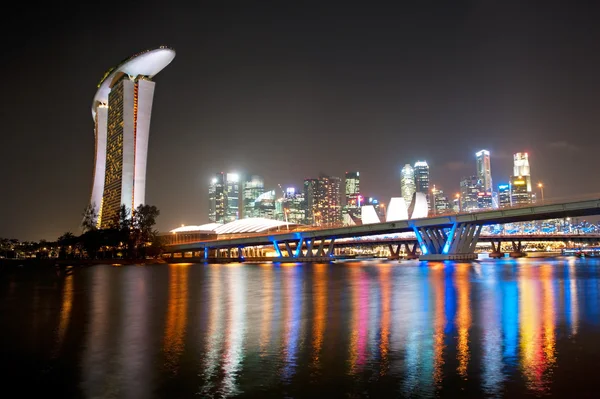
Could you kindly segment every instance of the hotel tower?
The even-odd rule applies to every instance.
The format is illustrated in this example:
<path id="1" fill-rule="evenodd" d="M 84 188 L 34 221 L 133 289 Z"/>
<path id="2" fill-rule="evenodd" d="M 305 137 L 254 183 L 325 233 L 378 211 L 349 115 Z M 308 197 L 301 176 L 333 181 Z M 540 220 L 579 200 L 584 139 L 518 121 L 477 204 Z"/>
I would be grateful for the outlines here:
<path id="1" fill-rule="evenodd" d="M 125 205 L 130 212 L 145 202 L 146 168 L 149 131 L 154 90 L 155 84 L 151 79 L 175 58 L 175 51 L 165 47 L 139 53 L 125 60 L 105 73 L 99 84 L 92 106 L 92 114 L 95 126 L 95 162 L 91 203 L 98 215 L 97 225 L 101 228 L 107 228 L 118 218 L 121 205 Z"/>

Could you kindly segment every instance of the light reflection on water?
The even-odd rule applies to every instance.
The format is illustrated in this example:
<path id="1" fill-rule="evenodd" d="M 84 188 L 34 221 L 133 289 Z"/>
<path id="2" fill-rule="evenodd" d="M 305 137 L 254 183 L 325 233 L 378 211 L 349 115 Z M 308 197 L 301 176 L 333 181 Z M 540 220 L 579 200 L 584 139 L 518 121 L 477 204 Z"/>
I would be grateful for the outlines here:
<path id="1" fill-rule="evenodd" d="M 82 397 L 312 397 L 328 393 L 332 396 L 454 396 L 491 397 L 560 394 L 570 392 L 569 381 L 588 366 L 591 371 L 599 359 L 592 344 L 600 332 L 599 301 L 600 262 L 592 260 L 527 260 L 511 261 L 485 261 L 478 263 L 361 262 L 326 264 L 205 265 L 181 264 L 129 267 L 96 266 L 74 272 L 51 283 L 12 276 L 0 290 L 2 303 L 15 303 L 16 298 L 29 298 L 30 312 L 7 312 L 0 321 L 23 329 L 22 337 L 2 346 L 4 354 L 32 352 L 31 337 L 41 337 L 51 324 L 54 340 L 46 351 L 41 343 L 33 349 L 50 370 L 56 362 L 71 363 L 71 380 Z M 589 387 L 578 385 L 578 392 L 593 392 L 592 381 Z"/>

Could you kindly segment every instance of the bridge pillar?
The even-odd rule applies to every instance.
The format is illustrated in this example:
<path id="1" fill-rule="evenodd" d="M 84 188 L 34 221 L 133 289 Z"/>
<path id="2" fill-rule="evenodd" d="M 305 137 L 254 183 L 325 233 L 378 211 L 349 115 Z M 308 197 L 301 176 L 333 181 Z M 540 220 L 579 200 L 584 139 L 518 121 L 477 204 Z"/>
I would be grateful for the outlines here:
<path id="1" fill-rule="evenodd" d="M 333 256 L 334 246 L 335 238 L 332 238 L 329 243 L 329 245 L 327 255 L 329 257 Z"/>
<path id="2" fill-rule="evenodd" d="M 418 247 L 418 243 L 413 244 L 412 249 L 410 247 L 409 243 L 405 243 L 405 250 L 406 254 L 405 259 L 410 260 L 418 259 L 420 257 L 419 256 L 416 252 Z"/>
<path id="3" fill-rule="evenodd" d="M 387 258 L 391 260 L 396 260 L 400 258 L 400 253 L 402 245 L 402 244 L 398 243 L 396 248 L 394 248 L 394 244 L 388 244 L 389 252 L 390 250 L 390 256 Z"/>
<path id="4" fill-rule="evenodd" d="M 513 252 L 512 250 L 508 255 L 512 258 L 516 258 L 525 257 L 528 255 L 523 251 L 522 250 L 522 243 L 519 239 L 519 241 L 512 241 Z"/>
<path id="5" fill-rule="evenodd" d="M 417 227 L 413 225 L 413 229 L 417 238 L 421 252 L 420 260 L 470 260 L 477 259 L 477 255 L 473 253 L 483 226 L 469 223 L 459 223 L 455 222 L 451 228 L 444 228 L 437 226 Z"/>
<path id="6" fill-rule="evenodd" d="M 494 242 L 495 241 L 491 241 L 492 251 L 489 255 L 490 258 L 503 258 L 505 254 L 503 253 L 501 249 L 502 241 L 498 240 L 496 246 Z"/>

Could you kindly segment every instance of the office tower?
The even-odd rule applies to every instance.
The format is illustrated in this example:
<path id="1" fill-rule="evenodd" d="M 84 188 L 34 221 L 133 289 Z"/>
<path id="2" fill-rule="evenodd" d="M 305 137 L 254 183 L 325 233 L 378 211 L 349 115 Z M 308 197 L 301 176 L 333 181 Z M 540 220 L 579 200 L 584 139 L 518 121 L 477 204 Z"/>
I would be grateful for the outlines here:
<path id="1" fill-rule="evenodd" d="M 320 221 L 321 225 L 333 225 L 340 224 L 342 220 L 341 191 L 341 178 L 332 176 L 321 175 L 318 180 L 318 184 L 316 209 L 320 216 Z"/>
<path id="2" fill-rule="evenodd" d="M 493 200 L 492 195 L 490 192 L 485 192 L 479 191 L 477 194 L 477 208 L 480 209 L 492 209 L 493 204 Z"/>
<path id="3" fill-rule="evenodd" d="M 256 206 L 256 201 L 259 196 L 264 193 L 264 181 L 262 177 L 255 175 L 249 176 L 245 179 L 242 191 L 243 193 L 243 217 L 245 218 L 258 217 L 259 212 Z"/>
<path id="4" fill-rule="evenodd" d="M 499 207 L 502 208 L 510 207 L 511 203 L 510 192 L 510 185 L 508 184 L 502 184 L 498 186 Z"/>
<path id="5" fill-rule="evenodd" d="M 356 172 L 345 172 L 345 203 L 343 211 L 344 224 L 352 224 L 352 217 L 356 217 L 360 218 L 361 201 L 360 190 L 360 176 L 358 171 Z"/>
<path id="6" fill-rule="evenodd" d="M 118 221 L 121 205 L 125 205 L 129 211 L 133 211 L 140 205 L 145 203 L 146 169 L 150 121 L 155 84 L 151 79 L 168 65 L 175 58 L 175 51 L 165 47 L 146 51 L 132 56 L 106 72 L 99 84 L 92 106 L 92 114 L 95 126 L 95 161 L 92 192 L 90 203 L 98 214 L 97 224 L 102 228 L 108 228 Z"/>
<path id="7" fill-rule="evenodd" d="M 492 178 L 491 173 L 490 154 L 488 150 L 482 150 L 476 153 L 476 159 L 477 177 L 480 187 L 480 191 L 487 193 L 492 193 L 493 191 Z"/>
<path id="8" fill-rule="evenodd" d="M 445 196 L 443 190 L 437 189 L 434 184 L 432 191 L 432 198 L 433 204 L 432 208 L 435 214 L 438 215 L 446 213 L 450 210 L 450 205 L 447 196 Z"/>
<path id="9" fill-rule="evenodd" d="M 304 224 L 306 217 L 306 209 L 305 202 L 304 193 L 298 191 L 293 187 L 287 187 L 283 199 L 283 206 L 284 220 L 290 223 Z"/>
<path id="10" fill-rule="evenodd" d="M 414 166 L 415 186 L 415 191 L 425 194 L 427 201 L 428 205 L 428 209 L 431 210 L 431 205 L 429 191 L 429 167 L 426 161 L 417 161 Z"/>
<path id="11" fill-rule="evenodd" d="M 240 182 L 239 175 L 235 173 L 227 173 L 226 176 L 225 186 L 225 190 L 226 200 L 227 206 L 225 210 L 225 216 L 224 220 L 226 224 L 227 223 L 239 219 L 240 195 Z"/>
<path id="12" fill-rule="evenodd" d="M 265 192 L 258 197 L 255 201 L 255 208 L 257 213 L 257 217 L 265 218 L 270 219 L 276 219 L 276 195 L 275 190 L 271 190 Z"/>
<path id="13" fill-rule="evenodd" d="M 477 176 L 470 176 L 466 177 L 463 177 L 460 183 L 460 212 L 470 212 L 478 209 L 478 195 L 479 191 L 478 180 Z"/>
<path id="14" fill-rule="evenodd" d="M 415 174 L 414 170 L 410 164 L 406 164 L 401 171 L 401 194 L 405 201 L 408 207 L 410 206 L 413 196 L 415 192 Z"/>
<path id="15" fill-rule="evenodd" d="M 239 219 L 239 197 L 240 193 L 239 186 L 239 175 L 234 173 L 226 173 L 220 172 L 215 175 L 209 186 L 209 222 L 226 223 Z"/>
<path id="16" fill-rule="evenodd" d="M 222 223 L 224 219 L 224 212 L 226 207 L 225 200 L 224 184 L 225 178 L 224 173 L 216 173 L 216 176 L 212 178 L 209 187 L 209 222 L 213 223 L 216 222 Z"/>
<path id="17" fill-rule="evenodd" d="M 316 204 L 316 200 L 315 200 L 317 189 L 318 183 L 318 179 L 304 179 L 303 189 L 305 201 L 305 219 L 304 223 L 310 225 L 315 225 L 316 221 L 314 217 L 314 211 Z"/>
<path id="18" fill-rule="evenodd" d="M 527 189 L 527 180 L 525 176 L 512 176 L 510 182 L 510 190 L 511 206 L 516 206 L 530 204 L 531 202 L 531 193 Z"/>
<path id="19" fill-rule="evenodd" d="M 513 176 L 517 177 L 520 176 L 524 178 L 526 182 L 527 190 L 528 194 L 532 192 L 531 182 L 530 167 L 528 159 L 528 153 L 515 153 L 513 158 L 514 160 L 513 172 Z"/>

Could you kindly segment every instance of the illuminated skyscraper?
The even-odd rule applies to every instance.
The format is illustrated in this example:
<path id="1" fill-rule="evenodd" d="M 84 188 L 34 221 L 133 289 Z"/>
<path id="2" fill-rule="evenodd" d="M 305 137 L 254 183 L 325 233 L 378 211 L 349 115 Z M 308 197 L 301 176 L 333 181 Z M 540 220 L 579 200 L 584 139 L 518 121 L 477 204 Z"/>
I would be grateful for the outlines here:
<path id="1" fill-rule="evenodd" d="M 215 175 L 209 186 L 209 222 L 226 223 L 239 219 L 239 197 L 240 193 L 239 186 L 239 175 L 232 173 L 226 173 L 220 172 Z"/>
<path id="2" fill-rule="evenodd" d="M 414 166 L 415 186 L 415 191 L 425 194 L 426 196 L 429 210 L 431 210 L 431 206 L 429 190 L 429 183 L 430 179 L 429 174 L 429 167 L 426 161 L 417 161 Z"/>
<path id="3" fill-rule="evenodd" d="M 511 206 L 515 206 L 529 204 L 531 203 L 531 193 L 527 189 L 527 178 L 524 176 L 512 176 L 510 184 L 511 200 Z"/>
<path id="4" fill-rule="evenodd" d="M 110 227 L 118 218 L 121 205 L 125 205 L 130 212 L 145 202 L 146 168 L 150 121 L 155 84 L 151 79 L 171 62 L 175 56 L 175 50 L 162 47 L 134 55 L 106 72 L 99 84 L 92 106 L 92 114 L 95 125 L 95 163 L 92 193 L 90 202 L 98 214 L 97 224 L 102 228 Z"/>
<path id="5" fill-rule="evenodd" d="M 520 176 L 524 177 L 526 181 L 527 190 L 528 194 L 532 192 L 531 182 L 530 167 L 528 159 L 528 153 L 514 153 L 514 159 L 513 176 Z"/>
<path id="6" fill-rule="evenodd" d="M 401 194 L 405 201 L 407 205 L 410 205 L 414 194 L 416 189 L 415 182 L 415 172 L 410 164 L 406 164 L 401 171 Z"/>
<path id="7" fill-rule="evenodd" d="M 225 202 L 224 185 L 224 175 L 222 172 L 216 174 L 216 176 L 212 178 L 209 187 L 209 222 L 223 222 L 224 218 L 224 211 L 226 206 Z"/>
<path id="8" fill-rule="evenodd" d="M 510 207 L 511 203 L 510 192 L 510 185 L 508 184 L 502 184 L 498 186 L 499 207 L 502 208 Z"/>
<path id="9" fill-rule="evenodd" d="M 343 212 L 344 224 L 351 224 L 352 216 L 360 218 L 360 206 L 362 205 L 360 202 L 360 176 L 358 171 L 356 172 L 345 172 L 345 203 Z"/>
<path id="10" fill-rule="evenodd" d="M 318 184 L 318 179 L 304 179 L 303 189 L 305 201 L 305 224 L 312 225 L 316 224 L 314 214 L 316 203 L 316 196 Z"/>
<path id="11" fill-rule="evenodd" d="M 287 187 L 283 199 L 283 208 L 284 216 L 283 220 L 290 223 L 294 223 L 301 224 L 305 223 L 306 216 L 305 215 L 305 208 L 306 210 L 304 194 L 301 192 L 297 192 L 294 187 Z"/>
<path id="12" fill-rule="evenodd" d="M 489 193 L 491 194 L 493 190 L 492 177 L 491 173 L 490 154 L 488 150 L 482 150 L 476 153 L 477 176 L 482 192 Z"/>
<path id="13" fill-rule="evenodd" d="M 315 222 L 320 225 L 331 225 L 340 224 L 342 220 L 341 191 L 341 179 L 337 177 L 321 175 L 318 180 L 313 203 L 313 217 L 315 218 Z"/>
<path id="14" fill-rule="evenodd" d="M 450 210 L 450 204 L 447 198 L 442 190 L 436 189 L 435 184 L 432 189 L 433 199 L 432 197 L 433 204 L 432 209 L 436 215 L 444 214 Z"/>
<path id="15" fill-rule="evenodd" d="M 259 213 L 258 207 L 256 205 L 256 200 L 260 195 L 264 193 L 264 181 L 261 176 L 254 175 L 246 178 L 242 189 L 243 195 L 243 217 L 246 218 L 254 217 L 258 217 Z"/>
<path id="16" fill-rule="evenodd" d="M 478 209 L 478 195 L 479 191 L 478 180 L 477 176 L 469 176 L 467 177 L 463 177 L 460 183 L 460 210 L 463 212 L 470 212 Z"/>

